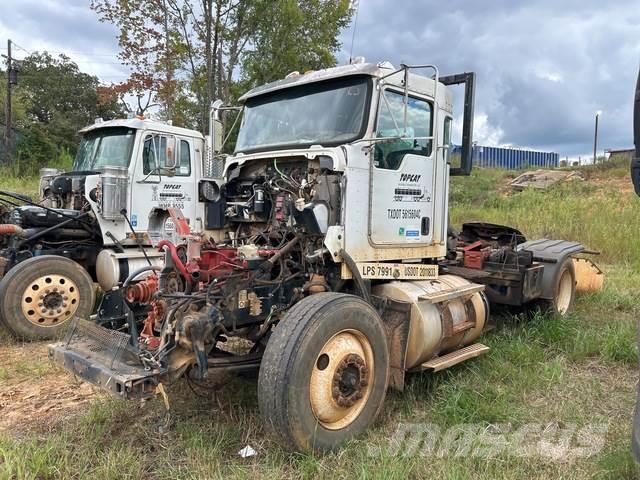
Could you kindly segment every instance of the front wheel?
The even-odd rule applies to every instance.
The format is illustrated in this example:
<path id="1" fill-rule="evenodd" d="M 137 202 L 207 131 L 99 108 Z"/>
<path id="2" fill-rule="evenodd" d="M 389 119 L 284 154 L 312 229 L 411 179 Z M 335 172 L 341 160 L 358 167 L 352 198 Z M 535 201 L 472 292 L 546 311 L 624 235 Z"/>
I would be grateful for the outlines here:
<path id="1" fill-rule="evenodd" d="M 91 314 L 95 301 L 95 291 L 92 279 L 84 269 L 74 261 L 64 257 L 48 255 L 31 258 L 20 263 L 8 272 L 0 282 L 0 314 L 7 327 L 19 338 L 29 340 L 58 338 L 65 329 L 73 316 L 86 317 Z"/>
<path id="2" fill-rule="evenodd" d="M 386 393 L 389 362 L 385 331 L 381 319 L 374 309 L 358 297 L 335 293 L 321 293 L 303 299 L 290 309 L 271 335 L 261 362 L 258 385 L 258 396 L 261 415 L 266 423 L 279 436 L 286 447 L 302 451 L 333 449 L 364 431 L 374 420 L 381 409 Z"/>

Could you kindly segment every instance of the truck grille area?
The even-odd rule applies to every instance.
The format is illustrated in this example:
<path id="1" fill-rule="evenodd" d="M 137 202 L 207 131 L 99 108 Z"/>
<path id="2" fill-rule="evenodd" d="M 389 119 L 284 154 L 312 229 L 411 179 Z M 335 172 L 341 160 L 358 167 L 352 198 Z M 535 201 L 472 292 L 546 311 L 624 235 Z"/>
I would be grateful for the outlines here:
<path id="1" fill-rule="evenodd" d="M 76 317 L 72 322 L 63 342 L 49 345 L 49 356 L 52 361 L 80 378 L 89 382 L 122 398 L 146 398 L 154 395 L 160 376 L 164 373 L 163 369 L 146 367 L 139 358 L 137 349 L 130 344 L 131 336 L 125 333 L 107 329 L 85 320 Z"/>

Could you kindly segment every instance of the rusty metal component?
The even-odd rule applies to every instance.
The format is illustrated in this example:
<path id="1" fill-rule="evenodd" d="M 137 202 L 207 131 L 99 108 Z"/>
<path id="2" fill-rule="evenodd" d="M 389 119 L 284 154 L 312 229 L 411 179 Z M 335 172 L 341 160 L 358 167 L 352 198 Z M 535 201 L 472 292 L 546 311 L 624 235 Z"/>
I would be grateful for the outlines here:
<path id="1" fill-rule="evenodd" d="M 595 293 L 602 290 L 604 281 L 604 273 L 596 264 L 589 259 L 583 258 L 572 258 L 576 276 L 576 291 L 582 293 Z"/>
<path id="2" fill-rule="evenodd" d="M 127 287 L 126 294 L 126 298 L 128 302 L 132 303 L 136 302 L 141 303 L 149 303 L 151 300 L 154 294 L 158 289 L 158 279 L 156 275 L 150 275 L 150 276 L 141 281 Z"/>
<path id="3" fill-rule="evenodd" d="M 163 318 L 166 312 L 166 302 L 162 300 L 152 302 L 151 308 L 144 322 L 140 337 L 147 349 L 156 350 L 161 343 L 161 339 L 154 334 L 154 328 L 159 330 Z"/>
<path id="4" fill-rule="evenodd" d="M 238 292 L 238 309 L 243 309 L 247 308 L 248 304 L 248 294 L 247 290 L 242 290 Z"/>
<path id="5" fill-rule="evenodd" d="M 262 314 L 262 302 L 258 296 L 255 292 L 250 292 L 247 297 L 249 304 L 249 314 L 252 316 L 258 316 Z"/>
<path id="6" fill-rule="evenodd" d="M 390 373 L 389 376 L 389 387 L 393 388 L 400 391 L 404 391 L 405 361 L 405 354 L 408 338 L 410 323 L 410 319 L 412 304 L 407 302 L 397 302 L 390 299 L 386 299 L 384 309 L 381 316 L 386 331 L 387 341 L 390 353 L 389 358 Z"/>
<path id="7" fill-rule="evenodd" d="M 313 273 L 310 277 L 307 283 L 304 284 L 303 289 L 310 294 L 314 294 L 324 292 L 328 290 L 328 286 L 324 277 L 325 276 Z"/>
<path id="8" fill-rule="evenodd" d="M 68 277 L 61 275 L 42 275 L 29 284 L 23 293 L 21 307 L 26 319 L 35 325 L 47 327 L 55 326 L 66 321 L 74 315 L 78 307 L 80 299 L 77 285 Z"/>
<path id="9" fill-rule="evenodd" d="M 464 267 L 469 268 L 482 269 L 484 261 L 490 254 L 489 248 L 483 248 L 483 241 L 477 241 L 462 248 L 463 254 L 463 261 Z"/>
<path id="10" fill-rule="evenodd" d="M 411 305 L 408 335 L 404 368 L 409 369 L 417 366 L 438 354 L 471 344 L 481 334 L 488 317 L 488 309 L 484 294 L 477 289 L 473 283 L 460 277 L 452 275 L 442 275 L 437 280 L 413 282 L 392 282 L 376 286 L 373 290 L 374 295 L 390 299 L 397 302 L 405 302 Z M 401 351 L 395 354 L 402 355 Z"/>
<path id="11" fill-rule="evenodd" d="M 332 394 L 333 398 L 339 406 L 346 408 L 351 407 L 363 396 L 363 391 L 368 385 L 368 369 L 365 364 L 363 358 L 356 354 L 349 354 L 340 362 L 334 374 L 332 388 Z"/>
<path id="12" fill-rule="evenodd" d="M 337 333 L 326 342 L 319 353 L 310 378 L 309 393 L 312 410 L 319 423 L 325 428 L 332 430 L 336 430 L 344 428 L 351 424 L 358 416 L 364 407 L 368 398 L 375 368 L 372 348 L 367 338 L 357 330 L 347 329 Z"/>

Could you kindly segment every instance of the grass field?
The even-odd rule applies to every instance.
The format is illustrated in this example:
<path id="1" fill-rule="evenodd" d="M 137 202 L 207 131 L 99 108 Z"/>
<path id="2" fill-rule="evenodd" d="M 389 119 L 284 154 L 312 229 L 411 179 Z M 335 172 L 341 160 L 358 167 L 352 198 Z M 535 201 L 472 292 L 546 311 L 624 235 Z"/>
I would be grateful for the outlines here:
<path id="1" fill-rule="evenodd" d="M 257 411 L 255 381 L 234 379 L 214 397 L 195 397 L 183 382 L 170 390 L 171 412 L 167 415 L 160 399 L 143 404 L 120 402 L 75 384 L 72 378 L 47 362 L 45 344 L 18 344 L 0 331 L 0 444 L 0 478 L 16 478 L 371 478 L 512 479 L 516 478 L 611 479 L 638 478 L 630 450 L 631 423 L 637 382 L 636 320 L 640 309 L 637 295 L 640 277 L 640 201 L 633 195 L 625 163 L 584 169 L 586 180 L 569 183 L 544 192 L 507 193 L 504 187 L 510 173 L 493 170 L 476 171 L 471 178 L 456 178 L 451 191 L 453 225 L 472 219 L 513 225 L 532 238 L 544 236 L 579 240 L 603 254 L 596 260 L 607 274 L 603 292 L 577 298 L 575 313 L 565 320 L 540 316 L 528 317 L 499 312 L 492 317 L 498 327 L 484 337 L 490 353 L 438 374 L 411 375 L 405 393 L 389 392 L 381 417 L 368 433 L 336 453 L 321 455 L 292 454 L 282 450 L 263 429 Z M 393 441 L 399 425 L 430 425 L 448 433 L 461 426 L 475 431 L 494 432 L 499 428 L 516 431 L 529 424 L 544 429 L 552 445 L 532 453 L 514 449 L 514 436 L 507 436 L 507 446 L 489 457 L 469 454 L 458 442 L 456 449 L 428 451 L 422 443 L 422 454 L 401 455 Z M 604 446 L 597 454 L 584 458 L 562 455 L 560 432 L 573 428 L 579 431 L 594 425 L 605 428 Z M 33 182 L 15 181 L 10 186 L 27 192 L 35 190 Z M 258 454 L 243 460 L 237 452 L 248 443 Z M 572 445 L 590 440 L 574 435 Z M 529 444 L 541 445 L 534 434 Z M 9 188 L 4 178 L 0 185 Z"/>

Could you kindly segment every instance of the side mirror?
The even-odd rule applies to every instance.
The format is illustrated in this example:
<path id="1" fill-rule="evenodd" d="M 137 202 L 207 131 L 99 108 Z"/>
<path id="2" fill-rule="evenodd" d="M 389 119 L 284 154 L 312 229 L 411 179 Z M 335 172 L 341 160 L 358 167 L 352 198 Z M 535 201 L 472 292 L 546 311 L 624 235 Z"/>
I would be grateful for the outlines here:
<path id="1" fill-rule="evenodd" d="M 464 107 L 463 116 L 462 139 L 460 168 L 450 168 L 450 175 L 455 176 L 463 176 L 470 175 L 472 169 L 473 157 L 473 131 L 474 113 L 475 91 L 475 73 L 469 72 L 467 73 L 450 75 L 438 78 L 440 82 L 447 86 L 464 84 L 465 88 L 464 93 Z"/>
<path id="2" fill-rule="evenodd" d="M 224 131 L 224 127 L 222 122 L 218 119 L 214 119 L 213 122 L 212 134 L 213 142 L 213 150 L 216 154 L 221 152 L 223 145 Z"/>
<path id="3" fill-rule="evenodd" d="M 167 137 L 166 152 L 166 158 L 165 162 L 164 169 L 172 171 L 176 169 L 177 165 L 176 144 L 176 138 L 172 136 Z"/>

